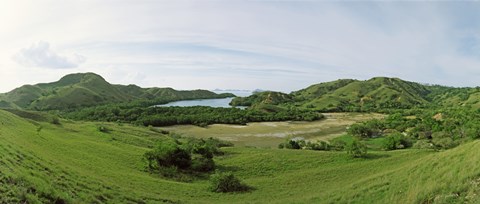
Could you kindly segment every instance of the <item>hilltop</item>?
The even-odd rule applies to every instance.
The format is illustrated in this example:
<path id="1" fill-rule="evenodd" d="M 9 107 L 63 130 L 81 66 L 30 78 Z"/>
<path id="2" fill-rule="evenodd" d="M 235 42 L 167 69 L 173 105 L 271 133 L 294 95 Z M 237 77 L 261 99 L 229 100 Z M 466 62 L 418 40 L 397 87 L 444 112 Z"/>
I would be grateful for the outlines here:
<path id="1" fill-rule="evenodd" d="M 480 88 L 458 88 L 435 85 L 426 85 L 414 82 L 405 81 L 397 78 L 376 77 L 365 81 L 350 79 L 344 79 L 316 84 L 300 90 L 288 94 L 277 92 L 262 92 L 254 94 L 248 97 L 237 97 L 232 102 L 233 105 L 241 105 L 256 106 L 260 104 L 269 104 L 283 106 L 293 106 L 324 111 L 372 111 L 386 109 L 406 109 L 416 107 L 449 106 L 468 106 L 480 108 Z"/>
<path id="2" fill-rule="evenodd" d="M 0 107 L 7 108 L 17 108 L 43 110 L 72 108 L 92 106 L 111 103 L 117 103 L 139 101 L 149 101 L 152 103 L 164 103 L 178 100 L 199 99 L 222 98 L 235 96 L 232 94 L 217 94 L 210 91 L 204 90 L 181 91 L 170 88 L 144 88 L 134 85 L 115 85 L 108 83 L 102 76 L 92 73 L 78 73 L 64 76 L 59 81 L 50 83 L 42 83 L 34 85 L 24 85 L 0 96 Z"/>

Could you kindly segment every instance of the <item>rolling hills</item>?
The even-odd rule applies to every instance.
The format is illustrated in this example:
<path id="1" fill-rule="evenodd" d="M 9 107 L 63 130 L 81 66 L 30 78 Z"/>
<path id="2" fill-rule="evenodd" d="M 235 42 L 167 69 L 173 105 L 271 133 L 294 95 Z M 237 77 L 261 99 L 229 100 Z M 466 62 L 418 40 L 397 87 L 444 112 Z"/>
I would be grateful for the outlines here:
<path id="1" fill-rule="evenodd" d="M 147 128 L 130 126 L 124 124 L 62 121 L 59 126 L 37 119 L 22 118 L 11 113 L 0 110 L 0 203 L 435 203 L 475 203 L 479 201 L 479 177 L 480 167 L 478 151 L 480 142 L 474 141 L 450 150 L 439 152 L 429 150 L 371 151 L 366 159 L 358 159 L 350 158 L 343 152 L 304 151 L 279 149 L 261 149 L 237 147 L 223 148 L 226 154 L 215 159 L 220 171 L 231 171 L 255 189 L 251 192 L 222 194 L 208 191 L 208 180 L 201 178 L 188 182 L 182 182 L 171 180 L 146 172 L 142 155 L 156 142 L 167 136 Z M 100 125 L 109 128 L 109 132 L 97 131 Z"/>
<path id="2" fill-rule="evenodd" d="M 287 94 L 276 92 L 261 92 L 248 97 L 236 98 L 231 103 L 236 104 L 255 106 L 261 104 L 268 104 L 284 106 L 294 106 L 315 109 L 323 111 L 371 111 L 383 109 L 405 109 L 415 107 L 450 106 L 468 106 L 480 108 L 480 88 L 458 88 L 435 85 L 426 85 L 402 80 L 397 78 L 377 77 L 364 81 L 349 79 L 342 79 L 330 82 L 319 83 L 297 91 Z"/>
<path id="3" fill-rule="evenodd" d="M 51 83 L 44 83 L 33 85 L 24 85 L 0 96 L 0 107 L 7 108 L 17 108 L 41 110 L 62 109 L 92 106 L 103 104 L 128 102 L 137 101 L 151 101 L 151 103 L 164 103 L 179 100 L 197 99 L 220 98 L 231 97 L 235 95 L 231 94 L 218 94 L 205 90 L 180 91 L 169 88 L 142 88 L 135 85 L 113 85 L 109 83 L 102 77 L 93 73 L 78 73 L 64 76 L 59 81 Z"/>

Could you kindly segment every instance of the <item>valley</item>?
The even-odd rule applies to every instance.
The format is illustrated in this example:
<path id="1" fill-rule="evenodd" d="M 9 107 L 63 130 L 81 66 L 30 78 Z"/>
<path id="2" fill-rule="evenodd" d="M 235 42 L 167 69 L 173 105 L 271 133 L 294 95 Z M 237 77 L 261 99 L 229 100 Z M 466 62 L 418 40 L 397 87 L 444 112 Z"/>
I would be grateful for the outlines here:
<path id="1" fill-rule="evenodd" d="M 147 93 L 156 90 L 160 95 L 150 99 L 143 99 L 95 102 L 85 107 L 61 107 L 70 100 L 69 95 L 51 94 L 41 95 L 29 105 L 24 100 L 37 95 L 20 88 L 2 95 L 5 104 L 15 104 L 0 111 L 0 203 L 316 203 L 476 203 L 480 201 L 478 184 L 480 168 L 477 150 L 480 146 L 480 125 L 476 120 L 480 115 L 472 102 L 477 95 L 476 89 L 429 86 L 387 78 L 376 78 L 366 81 L 339 81 L 311 86 L 317 91 L 301 91 L 288 94 L 276 92 L 259 92 L 250 96 L 233 98 L 232 104 L 249 106 L 245 109 L 208 106 L 212 103 L 198 104 L 192 99 L 227 97 L 206 91 L 176 91 L 172 89 L 147 89 Z M 103 81 L 98 75 L 87 73 L 66 76 L 80 77 L 74 84 L 57 86 L 72 81 L 62 78 L 59 82 L 36 85 L 41 90 L 65 91 L 87 86 L 92 81 Z M 242 188 L 211 191 L 214 182 L 228 178 Z M 354 90 L 333 96 L 350 83 L 361 83 L 359 91 L 366 93 L 360 99 Z M 160 101 L 184 103 L 186 107 L 164 107 L 151 105 Z M 324 99 L 327 95 L 331 99 L 326 106 L 336 107 L 334 112 L 326 112 Z M 111 85 L 118 91 L 137 86 Z M 386 106 L 385 101 L 400 102 L 404 105 Z M 32 105 L 41 103 L 50 104 L 41 108 Z M 86 100 L 91 96 L 73 94 Z M 368 106 L 360 101 L 369 99 Z"/>
<path id="2" fill-rule="evenodd" d="M 152 143 L 168 136 L 145 128 L 111 123 L 105 123 L 61 121 L 61 125 L 21 118 L 5 111 L 0 111 L 0 147 L 1 176 L 0 201 L 4 203 L 31 202 L 51 203 L 55 202 L 70 203 L 82 202 L 95 203 L 223 203 L 243 203 L 247 202 L 262 203 L 348 203 L 352 201 L 363 203 L 390 203 L 463 202 L 474 203 L 479 201 L 478 174 L 480 168 L 477 151 L 480 146 L 479 140 L 440 153 L 430 150 L 371 151 L 367 158 L 351 158 L 343 152 L 309 151 L 236 147 L 223 148 L 226 154 L 215 159 L 219 170 L 231 171 L 248 184 L 256 188 L 252 192 L 221 194 L 207 191 L 208 181 L 199 177 L 188 182 L 172 180 L 145 172 L 142 155 Z M 108 132 L 98 132 L 99 125 L 108 128 Z"/>
<path id="3" fill-rule="evenodd" d="M 177 133 L 186 136 L 204 138 L 213 137 L 232 142 L 235 146 L 269 148 L 277 148 L 279 144 L 289 138 L 300 137 L 309 140 L 316 141 L 320 140 L 327 141 L 345 133 L 347 127 L 352 124 L 358 122 L 376 118 L 381 120 L 384 116 L 380 114 L 344 113 L 324 113 L 326 119 L 310 122 L 295 121 L 275 122 L 261 122 L 247 123 L 247 125 L 236 125 L 214 124 L 204 128 L 192 125 L 183 125 L 160 127 L 159 129 Z"/>
<path id="4" fill-rule="evenodd" d="M 0 0 L 0 204 L 379 204 L 480 204 L 480 35 L 480 1 L 464 1 L 238 0 L 103 0 Z"/>

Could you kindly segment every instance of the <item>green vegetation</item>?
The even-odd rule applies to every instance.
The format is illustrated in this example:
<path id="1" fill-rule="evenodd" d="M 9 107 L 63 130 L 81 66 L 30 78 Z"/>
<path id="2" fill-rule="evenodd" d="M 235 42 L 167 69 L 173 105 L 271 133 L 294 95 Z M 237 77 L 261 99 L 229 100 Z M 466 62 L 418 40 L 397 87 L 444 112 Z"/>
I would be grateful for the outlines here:
<path id="1" fill-rule="evenodd" d="M 172 101 L 196 99 L 204 99 L 233 97 L 233 94 L 216 94 L 206 90 L 178 91 L 171 88 L 143 88 L 133 85 L 124 86 L 122 85 L 112 85 L 100 76 L 93 73 L 79 73 L 65 76 L 56 82 L 22 86 L 0 96 L 0 108 L 19 108 L 41 110 L 61 110 L 115 103 L 126 103 L 143 107 L 147 106 L 167 103 Z"/>
<path id="2" fill-rule="evenodd" d="M 144 89 L 136 86 L 111 85 L 97 74 L 70 74 L 55 83 L 27 85 L 0 96 L 0 120 L 0 203 L 250 203 L 476 203 L 480 202 L 480 165 L 478 153 L 480 133 L 479 90 L 475 88 L 454 88 L 425 85 L 388 78 L 374 78 L 368 81 L 342 80 L 318 84 L 290 94 L 275 92 L 263 92 L 231 101 L 235 105 L 251 105 L 249 109 L 196 107 L 151 107 L 151 105 L 180 99 L 227 97 L 200 90 L 189 91 L 155 88 Z M 380 111 L 390 115 L 349 113 L 326 113 L 326 119 L 320 121 L 323 111 Z M 194 126 L 153 127 L 178 124 L 194 124 Z M 248 123 L 253 122 L 286 120 L 290 122 Z M 30 109 L 55 110 L 47 112 L 34 111 Z M 260 147 L 277 147 L 281 148 L 255 148 Z"/>
<path id="3" fill-rule="evenodd" d="M 230 172 L 226 173 L 216 172 L 215 174 L 211 175 L 210 181 L 211 183 L 210 190 L 213 192 L 223 193 L 232 192 L 238 192 L 247 191 L 251 188 L 248 185 L 244 184 Z"/>
<path id="4" fill-rule="evenodd" d="M 347 151 L 347 154 L 355 158 L 359 158 L 366 157 L 367 153 L 367 147 L 365 144 L 358 140 L 353 140 L 345 146 L 345 150 Z"/>
<path id="5" fill-rule="evenodd" d="M 238 97 L 233 100 L 231 104 L 236 105 L 246 105 L 254 108 L 263 105 L 273 105 L 281 107 L 297 107 L 318 110 L 324 112 L 391 112 L 392 110 L 416 108 L 432 108 L 458 106 L 462 106 L 470 108 L 480 108 L 480 88 L 459 88 L 447 87 L 436 85 L 425 85 L 413 82 L 406 81 L 396 78 L 376 77 L 369 80 L 363 81 L 348 79 L 344 79 L 312 85 L 304 89 L 287 94 L 276 92 L 265 92 L 257 93 L 247 97 Z"/>
<path id="6" fill-rule="evenodd" d="M 50 203 L 56 202 L 73 203 L 83 202 L 90 203 L 146 203 L 171 202 L 194 203 L 243 203 L 248 202 L 263 203 L 275 201 L 305 203 L 343 203 L 348 202 L 371 203 L 447 203 L 478 202 L 478 187 L 479 157 L 476 150 L 480 147 L 479 141 L 470 142 L 452 149 L 439 152 L 427 150 L 369 151 L 366 158 L 352 158 L 343 152 L 329 151 L 308 151 L 246 148 L 242 147 L 222 147 L 223 155 L 219 155 L 214 158 L 216 168 L 221 172 L 232 172 L 235 176 L 256 189 L 245 193 L 223 194 L 208 191 L 212 184 L 208 178 L 195 177 L 188 181 L 177 181 L 145 171 L 146 162 L 142 159 L 145 153 L 155 148 L 155 144 L 172 138 L 145 127 L 137 127 L 112 123 L 102 123 L 61 121 L 61 126 L 45 122 L 28 120 L 4 111 L 0 111 L 0 164 L 1 180 L 0 197 L 2 202 L 9 203 L 37 202 Z M 111 130 L 106 133 L 97 130 L 100 124 Z M 38 135 L 37 132 L 39 126 L 43 127 Z"/>
<path id="7" fill-rule="evenodd" d="M 120 122 L 132 123 L 147 126 L 163 126 L 183 124 L 192 124 L 200 126 L 206 126 L 212 124 L 245 124 L 249 122 L 274 121 L 284 121 L 288 120 L 301 121 L 310 121 L 322 119 L 323 115 L 315 111 L 295 109 L 280 109 L 276 111 L 265 111 L 254 109 L 249 109 L 245 110 L 234 108 L 216 108 L 199 106 L 193 107 L 164 107 L 130 108 L 122 106 L 106 105 L 78 110 L 64 114 L 65 117 L 77 120 Z"/>
<path id="8" fill-rule="evenodd" d="M 248 97 L 237 97 L 233 99 L 230 103 L 230 105 L 235 106 L 251 106 L 255 104 L 267 104 L 276 105 L 287 102 L 291 102 L 292 101 L 292 97 L 290 95 L 278 92 L 274 92 L 268 91 L 266 92 L 261 92 L 255 93 L 252 95 Z"/>
<path id="9" fill-rule="evenodd" d="M 350 135 L 364 139 L 381 137 L 384 138 L 383 143 L 383 148 L 387 150 L 402 149 L 411 147 L 422 148 L 449 149 L 460 144 L 480 137 L 480 123 L 476 119 L 480 117 L 480 111 L 474 111 L 464 108 L 446 108 L 435 110 L 413 110 L 391 114 L 384 120 L 378 120 L 376 119 L 352 125 L 347 131 Z"/>

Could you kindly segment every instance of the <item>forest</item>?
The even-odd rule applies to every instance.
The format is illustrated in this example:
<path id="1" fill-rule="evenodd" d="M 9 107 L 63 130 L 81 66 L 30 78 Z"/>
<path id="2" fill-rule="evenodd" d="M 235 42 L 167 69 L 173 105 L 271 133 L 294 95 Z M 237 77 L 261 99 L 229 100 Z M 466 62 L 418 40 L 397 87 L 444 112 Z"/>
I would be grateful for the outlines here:
<path id="1" fill-rule="evenodd" d="M 147 126 L 165 126 L 172 125 L 191 124 L 201 126 L 205 126 L 216 123 L 229 124 L 235 124 L 244 125 L 249 122 L 278 121 L 284 121 L 288 120 L 297 121 L 312 121 L 321 119 L 324 117 L 321 113 L 312 110 L 290 109 L 261 110 L 255 109 L 223 108 L 217 108 L 201 106 L 189 107 L 134 107 L 134 108 L 111 105 L 107 105 L 66 112 L 63 115 L 64 117 L 77 120 L 117 122 L 124 122 Z"/>

